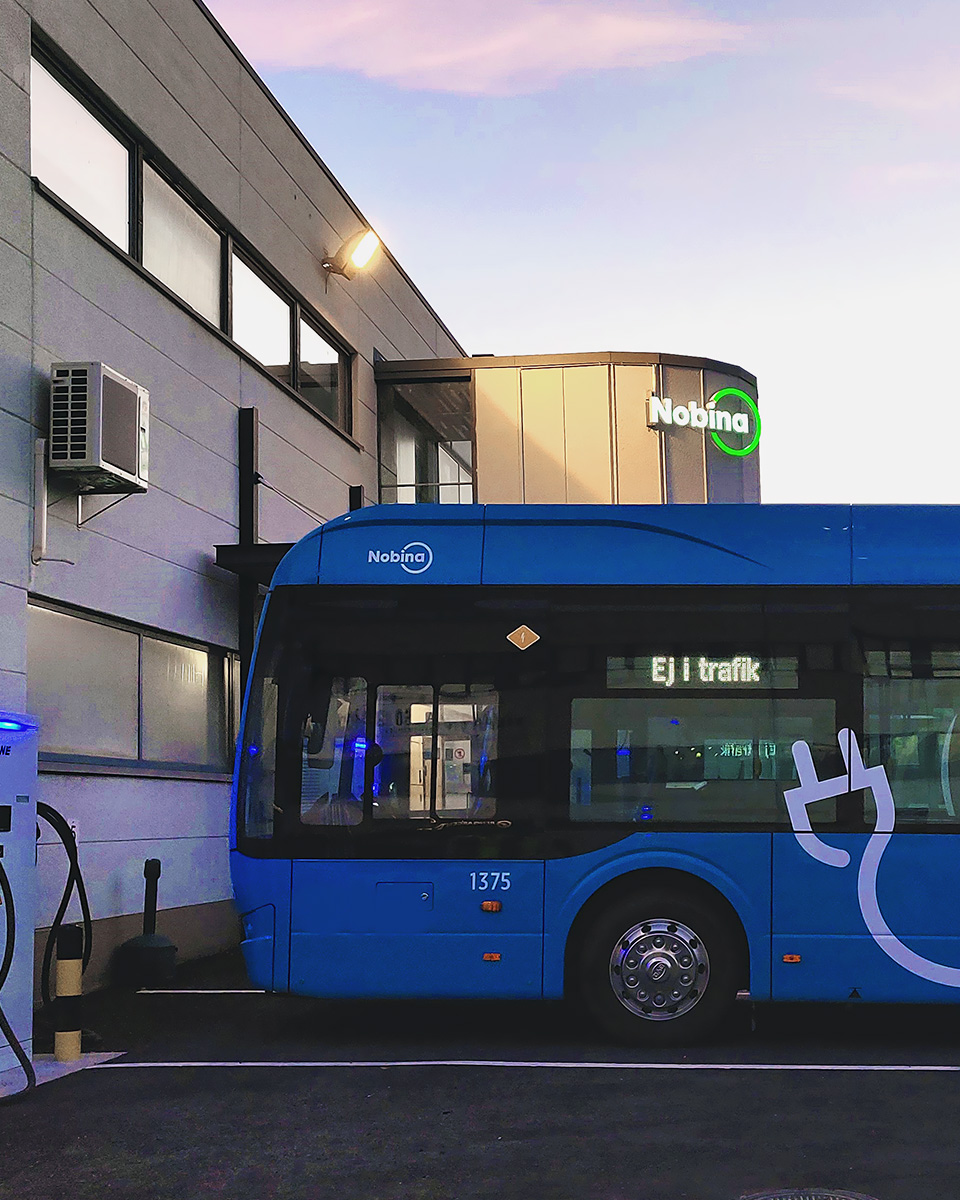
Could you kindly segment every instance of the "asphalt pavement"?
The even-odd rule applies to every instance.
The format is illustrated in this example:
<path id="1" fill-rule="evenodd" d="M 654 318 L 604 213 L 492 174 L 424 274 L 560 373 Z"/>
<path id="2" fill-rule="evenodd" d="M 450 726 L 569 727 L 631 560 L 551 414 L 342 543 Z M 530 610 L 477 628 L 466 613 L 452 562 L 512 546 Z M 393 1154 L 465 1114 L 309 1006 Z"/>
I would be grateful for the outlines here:
<path id="1" fill-rule="evenodd" d="M 111 989 L 88 997 L 86 1023 L 119 1058 L 44 1085 L 19 1102 L 0 1109 L 0 1196 L 28 1200 L 251 1198 L 366 1200 L 528 1200 L 736 1200 L 745 1194 L 794 1188 L 840 1188 L 882 1200 L 960 1197 L 960 1156 L 954 1135 L 960 1110 L 960 1015 L 954 1008 L 757 1007 L 742 1002 L 723 1038 L 708 1045 L 652 1053 L 599 1041 L 566 1004 L 451 1002 L 329 1002 L 251 992 L 238 956 L 228 955 L 180 967 L 173 994 L 134 994 Z"/>

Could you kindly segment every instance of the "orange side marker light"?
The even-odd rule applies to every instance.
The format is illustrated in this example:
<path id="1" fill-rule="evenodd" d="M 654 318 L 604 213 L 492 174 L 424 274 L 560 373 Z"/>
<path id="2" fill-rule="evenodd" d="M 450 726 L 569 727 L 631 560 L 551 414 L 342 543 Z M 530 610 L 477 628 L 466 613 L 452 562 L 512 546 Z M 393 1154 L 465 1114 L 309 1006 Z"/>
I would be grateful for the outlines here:
<path id="1" fill-rule="evenodd" d="M 489 901 L 481 901 L 481 910 L 485 912 L 500 912 L 502 909 L 502 902 L 498 901 Z"/>
<path id="2" fill-rule="evenodd" d="M 483 953 L 483 961 L 488 962 L 497 962 L 501 961 L 501 953 Z"/>
<path id="3" fill-rule="evenodd" d="M 782 961 L 789 964 L 800 963 L 802 960 L 801 955 L 797 954 L 784 954 L 782 957 Z"/>

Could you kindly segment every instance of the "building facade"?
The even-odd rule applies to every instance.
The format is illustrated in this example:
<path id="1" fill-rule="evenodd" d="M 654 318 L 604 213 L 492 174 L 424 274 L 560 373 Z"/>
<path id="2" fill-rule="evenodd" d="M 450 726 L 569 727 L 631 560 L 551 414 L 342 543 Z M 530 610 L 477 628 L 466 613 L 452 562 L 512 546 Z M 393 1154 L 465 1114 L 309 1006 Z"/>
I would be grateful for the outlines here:
<path id="1" fill-rule="evenodd" d="M 37 714 L 42 722 L 39 794 L 74 824 L 95 923 L 95 949 L 87 983 L 102 983 L 113 947 L 139 931 L 144 859 L 160 858 L 160 927 L 188 957 L 235 943 L 237 935 L 227 868 L 227 814 L 245 584 L 216 563 L 215 547 L 239 541 L 246 503 L 246 537 L 285 544 L 350 506 L 351 487 L 374 497 L 378 487 L 376 361 L 459 356 L 464 351 L 396 261 L 384 249 L 352 280 L 326 271 L 321 263 L 368 223 L 204 7 L 193 0 L 0 1 L 0 664 L 0 707 Z M 56 363 L 102 363 L 149 392 L 147 488 L 128 495 L 80 494 L 84 480 L 51 467 L 35 447 L 50 436 L 51 371 Z M 39 850 L 39 939 L 53 916 L 67 869 L 63 852 L 45 830 Z M 247 427 L 248 489 L 241 490 L 241 410 L 257 410 Z"/>
<path id="2" fill-rule="evenodd" d="M 760 426 L 755 377 L 737 366 L 707 359 L 661 354 L 603 352 L 545 356 L 493 357 L 378 363 L 381 462 L 380 497 L 383 502 L 466 502 L 473 496 L 481 503 L 758 503 L 760 499 L 759 456 Z"/>

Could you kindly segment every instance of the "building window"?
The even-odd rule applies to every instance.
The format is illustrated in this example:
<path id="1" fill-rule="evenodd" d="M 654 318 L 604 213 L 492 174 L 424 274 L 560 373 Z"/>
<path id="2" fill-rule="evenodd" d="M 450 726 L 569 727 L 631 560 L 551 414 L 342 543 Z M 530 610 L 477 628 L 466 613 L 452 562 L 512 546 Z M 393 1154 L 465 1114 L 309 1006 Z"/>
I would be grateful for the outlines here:
<path id="1" fill-rule="evenodd" d="M 289 304 L 280 296 L 235 253 L 232 257 L 233 339 L 253 356 L 272 374 L 286 383 L 290 383 L 291 339 L 291 312 Z"/>
<path id="2" fill-rule="evenodd" d="M 150 274 L 205 319 L 225 333 L 279 381 L 298 392 L 313 410 L 347 433 L 351 430 L 350 353 L 321 332 L 323 322 L 280 283 L 267 282 L 270 271 L 252 267 L 257 257 L 250 251 L 223 255 L 223 241 L 233 231 L 217 227 L 143 158 L 156 152 L 111 129 L 94 112 L 94 107 L 76 99 L 74 83 L 34 57 L 31 61 L 31 173 L 77 215 L 122 250 L 140 261 Z M 223 310 L 232 311 L 232 325 L 223 326 Z"/>
<path id="3" fill-rule="evenodd" d="M 80 215 L 124 251 L 130 251 L 130 150 L 34 58 L 31 62 L 31 172 Z"/>
<path id="4" fill-rule="evenodd" d="M 308 323 L 301 318 L 299 324 L 300 347 L 299 354 L 298 390 L 316 409 L 338 425 L 345 427 L 345 415 L 342 410 L 343 389 L 341 385 L 341 354 Z"/>
<path id="5" fill-rule="evenodd" d="M 28 608 L 28 709 L 40 719 L 40 751 L 48 761 L 62 759 L 140 763 L 151 766 L 190 767 L 225 773 L 230 769 L 234 736 L 231 728 L 238 682 L 238 656 L 215 648 L 188 645 L 153 634 L 115 626 L 31 602 Z"/>
<path id="6" fill-rule="evenodd" d="M 141 677 L 142 681 L 142 757 L 147 760 L 177 762 L 203 766 L 223 763 L 229 681 L 225 673 L 227 662 L 224 655 L 216 651 L 190 647 L 145 635 L 142 639 Z"/>
<path id="7" fill-rule="evenodd" d="M 443 503 L 458 503 L 471 504 L 473 499 L 472 475 L 470 465 L 472 457 L 472 447 L 470 442 L 459 441 L 437 445 L 438 467 L 438 502 Z"/>
<path id="8" fill-rule="evenodd" d="M 133 760 L 138 759 L 138 688 L 139 638 L 136 633 L 85 620 L 66 613 L 30 605 L 28 609 L 28 709 L 41 720 L 41 750 L 55 755 L 74 755 Z"/>
<path id="9" fill-rule="evenodd" d="M 397 381 L 382 378 L 378 385 L 378 404 L 381 466 L 380 499 L 382 503 L 472 503 L 474 491 L 473 476 L 473 408 L 471 379 L 464 379 Z"/>
<path id="10" fill-rule="evenodd" d="M 148 165 L 143 165 L 143 266 L 213 324 L 220 325 L 221 293 L 221 236 L 171 187 Z"/>

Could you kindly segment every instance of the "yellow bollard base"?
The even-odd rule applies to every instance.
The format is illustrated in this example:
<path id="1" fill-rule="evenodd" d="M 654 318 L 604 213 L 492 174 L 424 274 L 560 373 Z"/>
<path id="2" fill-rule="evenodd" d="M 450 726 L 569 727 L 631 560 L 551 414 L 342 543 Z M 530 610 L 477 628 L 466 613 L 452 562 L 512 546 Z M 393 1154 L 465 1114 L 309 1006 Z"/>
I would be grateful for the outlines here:
<path id="1" fill-rule="evenodd" d="M 54 1054 L 56 1062 L 77 1062 L 81 1056 L 81 1031 L 70 1031 L 68 1032 L 56 1032 L 54 1036 Z"/>

